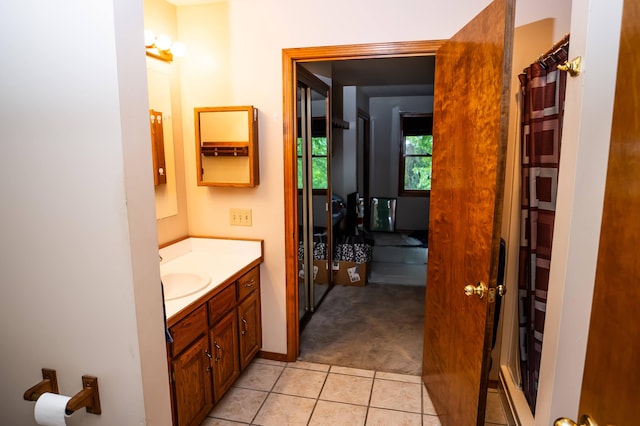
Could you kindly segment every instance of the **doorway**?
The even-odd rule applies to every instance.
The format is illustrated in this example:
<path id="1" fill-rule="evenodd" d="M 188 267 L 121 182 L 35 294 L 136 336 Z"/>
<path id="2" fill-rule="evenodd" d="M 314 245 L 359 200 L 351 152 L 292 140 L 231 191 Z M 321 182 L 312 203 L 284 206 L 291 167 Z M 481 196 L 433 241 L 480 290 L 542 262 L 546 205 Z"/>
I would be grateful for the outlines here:
<path id="1" fill-rule="evenodd" d="M 300 242 L 299 256 L 304 255 L 299 274 L 300 345 L 299 360 L 303 361 L 414 375 L 420 375 L 426 274 L 426 238 L 422 242 L 407 235 L 413 230 L 426 236 L 428 225 L 428 197 L 399 198 L 404 204 L 405 229 L 377 229 L 375 211 L 369 208 L 376 201 L 390 200 L 395 204 L 398 198 L 400 128 L 398 118 L 400 112 L 427 113 L 432 112 L 434 63 L 433 55 L 401 58 L 384 58 L 305 62 L 297 62 L 296 134 L 297 142 L 298 208 L 298 233 L 314 244 Z M 373 243 L 372 257 L 366 263 L 365 286 L 345 287 L 344 274 L 336 273 L 334 280 L 339 285 L 332 287 L 321 305 L 305 303 L 307 290 L 313 292 L 328 279 L 325 267 L 328 252 L 334 251 L 339 257 L 342 247 L 364 238 L 369 243 Z M 309 131 L 303 120 L 316 105 L 315 112 L 306 122 L 313 124 Z M 330 114 L 320 113 L 328 97 L 331 108 Z M 421 227 L 405 219 L 421 215 Z M 313 86 L 311 101 L 300 93 Z M 416 201 L 423 207 L 406 209 L 406 205 Z M 329 97 L 320 95 L 329 84 Z M 372 158 L 377 160 L 369 173 Z M 330 216 L 323 207 L 331 206 Z M 311 185 L 304 185 L 306 175 Z M 315 212 L 311 218 L 305 211 Z M 371 132 L 377 136 L 372 143 Z M 332 197 L 328 201 L 327 187 Z M 376 118 L 372 126 L 371 114 Z"/>
<path id="2" fill-rule="evenodd" d="M 437 225 L 429 237 L 438 246 L 432 253 L 428 270 L 429 283 L 426 300 L 422 381 L 430 392 L 434 392 L 436 409 L 445 415 L 446 424 L 470 424 L 484 422 L 489 361 L 487 348 L 494 297 L 483 298 L 487 290 L 493 296 L 498 266 L 499 232 L 504 181 L 504 153 L 506 145 L 506 114 L 508 103 L 505 77 L 510 75 L 515 8 L 513 0 L 496 0 L 468 23 L 449 40 L 428 42 L 429 50 L 419 42 L 376 45 L 290 49 L 283 50 L 285 203 L 285 232 L 291 231 L 295 241 L 296 223 L 293 214 L 296 200 L 291 195 L 293 141 L 293 91 L 296 83 L 295 70 L 299 61 L 318 61 L 330 56 L 336 59 L 414 56 L 439 53 L 437 76 L 439 90 L 434 98 L 434 128 L 439 129 L 435 139 L 452 140 L 457 143 L 443 144 L 436 161 L 440 181 L 433 180 L 432 198 L 434 209 L 430 223 Z M 292 286 L 290 256 L 294 250 L 289 239 L 284 245 L 288 260 L 286 269 L 288 302 L 287 310 L 288 356 L 293 361 L 299 352 L 299 341 L 296 302 L 297 285 Z M 462 294 L 457 286 L 466 282 L 477 282 L 465 286 Z M 452 235 L 463 235 L 461 244 Z M 464 208 L 472 205 L 473 215 Z"/>
<path id="3" fill-rule="evenodd" d="M 296 136 L 292 120 L 296 113 L 296 102 L 297 79 L 296 66 L 303 62 L 306 68 L 318 72 L 335 61 L 344 64 L 372 59 L 391 59 L 433 56 L 440 45 L 440 40 L 408 43 L 387 43 L 351 46 L 338 46 L 327 48 L 314 48 L 283 50 L 284 68 L 283 72 L 284 86 L 284 109 L 285 127 L 284 131 L 285 155 L 285 227 L 287 234 L 294 237 L 286 242 L 287 262 L 297 258 L 297 243 L 300 238 L 297 217 L 299 198 L 294 190 L 297 178 L 294 160 L 296 151 Z M 297 265 L 287 265 L 287 331 L 288 341 L 287 356 L 289 361 L 294 361 L 300 353 L 300 337 L 299 310 L 295 301 L 299 300 L 299 289 L 297 285 L 297 277 L 293 276 L 297 270 Z M 364 190 L 367 179 L 363 178 L 354 190 Z M 368 115 L 360 114 L 360 118 L 354 116 L 354 121 L 368 119 Z M 352 171 L 357 175 L 364 176 L 364 165 L 362 171 Z M 341 94 L 338 100 L 342 101 Z"/>

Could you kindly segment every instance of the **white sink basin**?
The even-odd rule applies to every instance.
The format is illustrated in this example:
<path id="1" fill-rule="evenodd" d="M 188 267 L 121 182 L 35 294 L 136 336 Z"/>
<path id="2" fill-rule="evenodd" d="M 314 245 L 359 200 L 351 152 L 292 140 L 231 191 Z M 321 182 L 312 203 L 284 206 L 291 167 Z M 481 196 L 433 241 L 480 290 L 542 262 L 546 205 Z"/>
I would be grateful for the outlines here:
<path id="1" fill-rule="evenodd" d="M 164 288 L 164 296 L 165 300 L 171 300 L 181 298 L 197 292 L 206 287 L 211 282 L 211 277 L 205 274 L 195 273 L 167 273 L 161 277 Z"/>

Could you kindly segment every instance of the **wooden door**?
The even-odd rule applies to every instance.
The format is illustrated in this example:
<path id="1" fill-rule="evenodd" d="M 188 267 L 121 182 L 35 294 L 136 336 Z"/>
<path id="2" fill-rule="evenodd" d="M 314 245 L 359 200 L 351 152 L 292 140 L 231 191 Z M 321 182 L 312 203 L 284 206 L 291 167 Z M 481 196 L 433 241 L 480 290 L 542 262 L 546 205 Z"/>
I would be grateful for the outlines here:
<path id="1" fill-rule="evenodd" d="M 429 249 L 425 311 L 425 329 L 423 359 L 423 379 L 444 426 L 483 424 L 486 399 L 494 305 L 489 302 L 489 297 L 465 296 L 464 287 L 482 282 L 492 289 L 496 286 L 507 135 L 508 105 L 514 20 L 514 2 L 510 0 L 496 0 L 439 49 L 436 56 L 434 115 L 433 178 L 430 204 Z"/>
<path id="2" fill-rule="evenodd" d="M 640 323 L 637 312 L 640 306 L 640 256 L 637 246 L 640 241 L 640 227 L 637 220 L 640 215 L 640 111 L 640 87 L 638 81 L 640 74 L 640 0 L 625 0 L 624 2 L 610 148 L 592 309 L 579 413 L 588 414 L 600 425 L 615 425 L 620 426 L 637 424 L 638 390 L 640 383 Z"/>

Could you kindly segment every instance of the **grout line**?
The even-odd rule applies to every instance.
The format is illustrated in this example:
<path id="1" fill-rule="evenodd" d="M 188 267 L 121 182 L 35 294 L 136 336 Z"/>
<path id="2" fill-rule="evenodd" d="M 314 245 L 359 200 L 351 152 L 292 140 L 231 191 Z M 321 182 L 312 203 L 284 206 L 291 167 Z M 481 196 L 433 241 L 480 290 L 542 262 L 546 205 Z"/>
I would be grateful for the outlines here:
<path id="1" fill-rule="evenodd" d="M 370 414 L 371 404 L 376 381 L 384 381 L 409 384 L 415 384 L 417 383 L 385 378 L 381 378 L 377 377 L 378 373 L 388 373 L 383 371 L 360 369 L 359 370 L 374 372 L 372 377 L 349 374 L 342 372 L 331 372 L 332 365 L 328 365 L 328 370 L 319 370 L 304 368 L 293 367 L 291 362 L 284 365 L 275 367 L 283 367 L 268 391 L 239 386 L 231 386 L 234 388 L 266 393 L 266 396 L 251 419 L 249 423 L 242 422 L 234 420 L 235 423 L 253 425 L 260 412 L 271 394 L 281 395 L 314 400 L 314 404 L 306 424 L 309 425 L 317 408 L 318 403 L 324 400 L 320 398 L 325 387 L 330 374 L 366 379 L 370 379 L 372 383 L 369 392 L 364 420 L 365 424 L 368 419 Z M 287 368 L 315 372 L 324 373 L 325 375 L 322 385 L 316 397 L 308 397 L 297 395 L 292 395 L 273 391 Z M 428 415 L 434 417 L 433 415 L 424 413 L 424 403 L 423 392 L 425 392 L 425 386 L 420 382 L 420 413 L 416 413 L 404 410 L 388 408 L 383 409 L 400 413 L 419 414 L 421 425 L 424 421 L 424 416 Z M 328 402 L 342 404 L 351 406 L 362 407 L 362 405 L 341 401 L 336 401 L 326 400 Z M 226 421 L 231 421 L 231 420 L 209 415 L 210 413 L 206 417 L 214 419 L 220 419 Z M 258 362 L 257 364 L 266 365 L 273 365 L 271 364 Z M 398 374 L 413 377 L 413 375 L 407 374 Z M 496 426 L 497 424 L 488 423 Z M 326 365 L 328 364 L 317 364 L 320 365 Z"/>
<path id="2" fill-rule="evenodd" d="M 260 405 L 253 416 L 249 424 L 253 424 L 261 410 L 264 406 L 270 395 L 272 394 L 276 384 L 282 376 L 282 375 L 286 368 L 282 368 L 276 379 L 273 383 L 265 398 Z"/>

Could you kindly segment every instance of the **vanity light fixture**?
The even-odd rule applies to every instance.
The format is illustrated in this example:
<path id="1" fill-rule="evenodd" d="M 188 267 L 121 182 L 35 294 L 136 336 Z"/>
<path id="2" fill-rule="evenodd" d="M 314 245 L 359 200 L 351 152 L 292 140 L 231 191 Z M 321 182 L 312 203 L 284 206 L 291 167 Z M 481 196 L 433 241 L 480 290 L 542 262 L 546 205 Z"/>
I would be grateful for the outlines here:
<path id="1" fill-rule="evenodd" d="M 185 47 L 183 43 L 177 41 L 173 43 L 167 35 L 162 35 L 156 36 L 151 30 L 145 30 L 144 35 L 146 51 L 146 55 L 168 62 L 172 62 L 174 56 L 179 57 L 184 56 L 185 52 Z"/>

